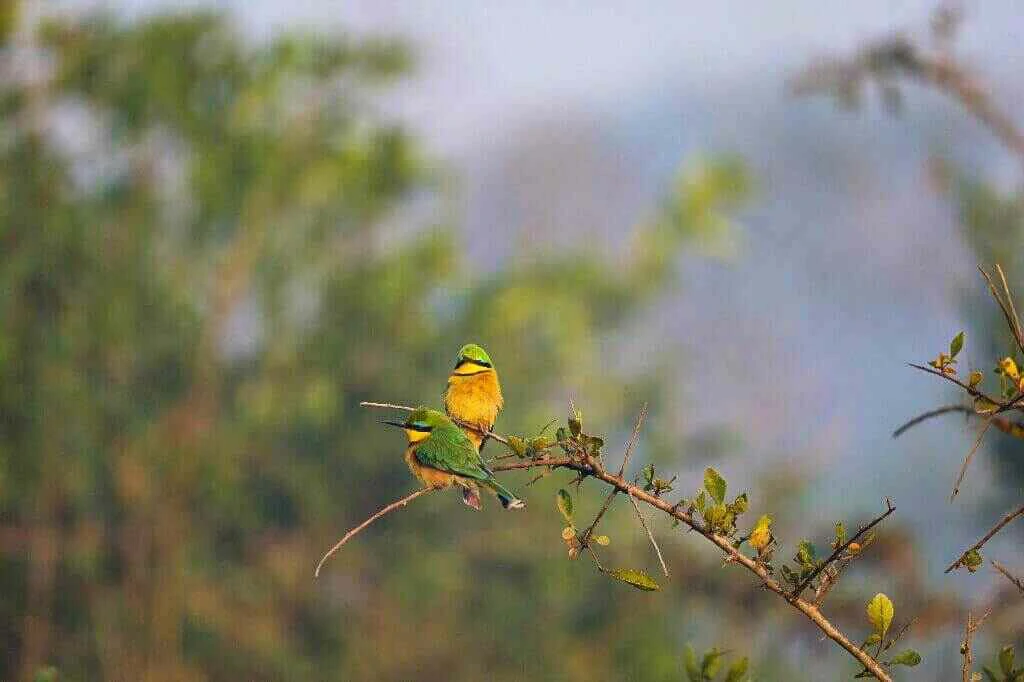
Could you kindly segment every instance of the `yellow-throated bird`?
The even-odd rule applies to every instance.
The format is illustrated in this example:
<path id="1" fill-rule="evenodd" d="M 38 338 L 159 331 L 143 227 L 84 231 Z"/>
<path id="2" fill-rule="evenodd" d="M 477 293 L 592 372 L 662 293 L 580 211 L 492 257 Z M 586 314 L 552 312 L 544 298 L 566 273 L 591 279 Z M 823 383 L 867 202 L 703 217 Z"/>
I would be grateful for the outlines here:
<path id="1" fill-rule="evenodd" d="M 410 414 L 405 422 L 387 421 L 382 422 L 402 428 L 408 437 L 408 446 L 405 452 L 405 460 L 413 474 L 427 487 L 442 488 L 458 485 L 463 491 L 463 499 L 469 505 L 479 510 L 480 504 L 478 486 L 482 486 L 495 494 L 506 509 L 520 509 L 526 505 L 496 480 L 492 471 L 483 464 L 476 448 L 463 431 L 441 412 L 420 406 Z"/>
<path id="2" fill-rule="evenodd" d="M 484 433 L 491 430 L 504 403 L 497 374 L 490 357 L 481 346 L 474 344 L 467 344 L 460 349 L 454 368 L 448 379 L 444 400 L 445 411 L 453 419 L 471 427 L 464 429 L 467 435 L 477 449 L 482 452 L 488 438 Z"/>

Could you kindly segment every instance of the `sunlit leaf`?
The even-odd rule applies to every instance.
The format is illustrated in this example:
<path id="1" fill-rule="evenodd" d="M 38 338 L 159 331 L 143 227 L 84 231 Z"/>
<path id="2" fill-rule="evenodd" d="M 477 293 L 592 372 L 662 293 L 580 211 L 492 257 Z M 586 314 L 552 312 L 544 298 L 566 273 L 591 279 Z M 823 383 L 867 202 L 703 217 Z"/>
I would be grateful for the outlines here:
<path id="1" fill-rule="evenodd" d="M 951 341 L 949 347 L 949 354 L 951 358 L 956 358 L 959 353 L 962 349 L 964 345 L 965 335 L 965 331 L 960 331 Z"/>
<path id="2" fill-rule="evenodd" d="M 877 593 L 869 602 L 866 609 L 868 619 L 878 634 L 882 637 L 887 633 L 894 617 L 894 607 L 892 602 L 884 593 Z"/>
<path id="3" fill-rule="evenodd" d="M 713 499 L 719 503 L 723 503 L 725 498 L 727 487 L 725 479 L 714 469 L 709 467 L 704 471 L 704 488 Z"/>
<path id="4" fill-rule="evenodd" d="M 649 575 L 642 571 L 634 569 L 617 569 L 607 571 L 607 574 L 613 578 L 631 585 L 643 591 L 655 591 L 660 590 L 660 586 Z"/>

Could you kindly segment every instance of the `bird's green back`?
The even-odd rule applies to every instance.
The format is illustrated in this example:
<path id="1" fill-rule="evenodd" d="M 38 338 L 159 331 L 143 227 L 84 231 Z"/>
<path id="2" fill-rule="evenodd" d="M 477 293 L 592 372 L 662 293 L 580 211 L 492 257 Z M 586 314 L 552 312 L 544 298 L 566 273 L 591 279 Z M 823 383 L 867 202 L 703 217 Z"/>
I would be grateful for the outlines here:
<path id="1" fill-rule="evenodd" d="M 418 444 L 415 449 L 415 457 L 423 465 L 469 478 L 483 481 L 490 480 L 493 476 L 484 466 L 476 449 L 463 431 L 442 413 L 435 410 L 425 410 L 416 415 L 423 422 L 432 426 L 430 436 Z"/>

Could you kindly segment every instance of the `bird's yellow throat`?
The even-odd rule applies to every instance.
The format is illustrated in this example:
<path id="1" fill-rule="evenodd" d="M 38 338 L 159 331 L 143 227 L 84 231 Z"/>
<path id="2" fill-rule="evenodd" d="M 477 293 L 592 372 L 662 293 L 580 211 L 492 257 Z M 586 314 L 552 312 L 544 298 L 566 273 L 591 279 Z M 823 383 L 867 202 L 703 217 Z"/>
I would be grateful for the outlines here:
<path id="1" fill-rule="evenodd" d="M 424 440 L 430 436 L 430 432 L 411 429 L 404 429 L 410 444 L 414 444 Z"/>

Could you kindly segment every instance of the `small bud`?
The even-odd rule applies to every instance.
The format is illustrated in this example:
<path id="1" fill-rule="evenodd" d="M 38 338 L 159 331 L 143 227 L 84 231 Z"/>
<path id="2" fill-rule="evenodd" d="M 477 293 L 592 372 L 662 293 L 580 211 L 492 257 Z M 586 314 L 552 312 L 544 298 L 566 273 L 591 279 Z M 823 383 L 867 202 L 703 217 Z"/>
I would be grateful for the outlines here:
<path id="1" fill-rule="evenodd" d="M 972 388 L 977 387 L 981 382 L 983 378 L 983 374 L 980 370 L 975 370 L 970 373 L 968 381 L 968 385 Z"/>
<path id="2" fill-rule="evenodd" d="M 594 541 L 601 546 L 607 546 L 610 544 L 610 540 L 609 536 L 605 535 L 599 535 L 594 537 Z"/>
<path id="3" fill-rule="evenodd" d="M 851 554 L 855 554 L 859 553 L 861 549 L 861 545 L 856 542 L 852 542 L 848 547 L 848 549 Z"/>
<path id="4" fill-rule="evenodd" d="M 566 526 L 563 530 L 561 534 L 562 538 L 567 541 L 574 539 L 575 535 L 575 530 L 571 527 Z"/>

